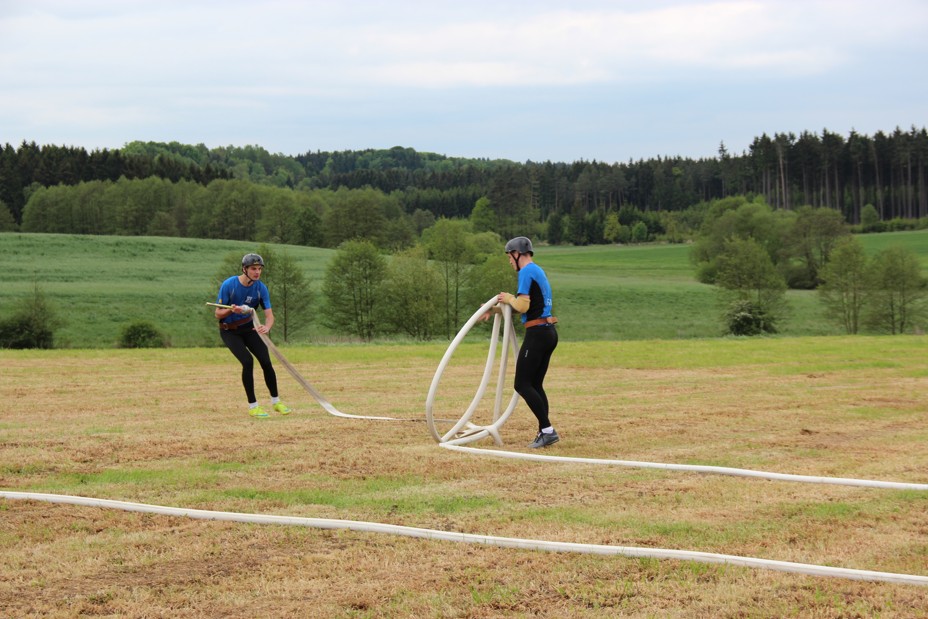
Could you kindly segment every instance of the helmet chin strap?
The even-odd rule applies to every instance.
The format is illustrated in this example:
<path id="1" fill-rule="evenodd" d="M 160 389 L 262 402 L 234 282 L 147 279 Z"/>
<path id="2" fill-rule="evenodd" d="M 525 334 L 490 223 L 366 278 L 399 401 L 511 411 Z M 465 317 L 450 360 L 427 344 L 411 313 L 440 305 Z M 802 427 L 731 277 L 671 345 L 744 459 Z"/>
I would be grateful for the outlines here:
<path id="1" fill-rule="evenodd" d="M 250 278 L 247 273 L 247 267 L 243 267 L 243 274 L 246 278 L 252 285 L 256 280 Z"/>

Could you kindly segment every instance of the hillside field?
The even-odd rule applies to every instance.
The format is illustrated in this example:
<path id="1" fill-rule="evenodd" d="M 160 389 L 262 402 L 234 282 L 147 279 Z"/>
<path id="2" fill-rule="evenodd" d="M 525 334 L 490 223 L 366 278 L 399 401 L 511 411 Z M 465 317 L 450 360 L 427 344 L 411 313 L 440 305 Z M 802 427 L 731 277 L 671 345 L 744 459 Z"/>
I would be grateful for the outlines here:
<path id="1" fill-rule="evenodd" d="M 56 335 L 57 348 L 114 348 L 125 324 L 148 319 L 169 335 L 174 347 L 216 346 L 219 342 L 211 314 L 204 304 L 215 299 L 214 278 L 226 255 L 240 255 L 257 249 L 255 243 L 154 237 L 122 237 L 1 233 L 0 252 L 15 263 L 14 272 L 0 301 L 0 311 L 9 312 L 38 285 L 67 321 Z M 644 245 L 638 246 L 539 247 L 535 258 L 547 271 L 555 291 L 555 312 L 561 320 L 559 331 L 566 341 L 714 338 L 722 333 L 715 288 L 696 282 L 687 245 Z M 825 320 L 815 291 L 789 291 L 791 313 L 782 326 L 782 336 L 841 334 L 840 327 Z M 318 308 L 322 279 L 333 250 L 277 245 L 272 250 L 287 253 L 300 265 L 316 294 L 314 307 Z M 861 236 L 869 252 L 897 243 L 915 250 L 928 269 L 928 230 Z M 317 344 L 344 340 L 333 336 L 316 320 L 300 331 L 290 344 Z M 486 299 L 499 291 L 486 290 Z"/>

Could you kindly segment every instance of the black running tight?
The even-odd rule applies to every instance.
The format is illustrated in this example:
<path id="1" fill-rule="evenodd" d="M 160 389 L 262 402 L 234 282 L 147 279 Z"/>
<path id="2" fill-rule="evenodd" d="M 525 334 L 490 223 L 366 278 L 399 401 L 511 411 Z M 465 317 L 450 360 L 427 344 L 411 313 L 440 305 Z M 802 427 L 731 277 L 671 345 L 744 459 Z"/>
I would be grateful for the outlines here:
<path id="1" fill-rule="evenodd" d="M 550 426 L 548 401 L 543 385 L 551 357 L 558 343 L 558 337 L 556 329 L 553 325 L 527 328 L 516 364 L 514 387 L 529 407 L 538 420 L 539 430 Z"/>
<path id="2" fill-rule="evenodd" d="M 252 355 L 257 359 L 263 371 L 265 383 L 272 398 L 278 396 L 278 391 L 276 373 L 272 364 L 268 348 L 255 329 L 245 330 L 221 330 L 220 335 L 225 344 L 242 365 L 242 371 L 241 378 L 249 404 L 257 401 L 255 390 L 253 372 L 254 361 Z"/>

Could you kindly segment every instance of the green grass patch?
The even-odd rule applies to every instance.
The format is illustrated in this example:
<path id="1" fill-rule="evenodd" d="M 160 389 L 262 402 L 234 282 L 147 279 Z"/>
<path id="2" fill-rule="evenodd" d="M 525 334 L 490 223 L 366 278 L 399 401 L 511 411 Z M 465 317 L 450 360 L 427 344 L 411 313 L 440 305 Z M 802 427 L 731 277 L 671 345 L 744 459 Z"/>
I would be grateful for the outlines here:
<path id="1" fill-rule="evenodd" d="M 386 514 L 399 511 L 405 514 L 433 513 L 443 515 L 487 510 L 499 507 L 500 501 L 491 497 L 468 495 L 445 496 L 433 494 L 428 483 L 411 481 L 405 478 L 399 479 L 378 478 L 359 481 L 340 481 L 335 488 L 318 487 L 311 489 L 283 490 L 264 490 L 252 487 L 225 489 L 217 494 L 224 498 L 244 499 L 256 503 L 266 502 L 289 506 L 302 506 L 323 505 L 343 510 L 358 509 L 369 510 Z"/>
<path id="2" fill-rule="evenodd" d="M 928 244 L 925 230 L 913 230 L 876 234 L 866 234 L 858 236 L 868 253 L 872 254 L 893 247 L 902 247 L 916 253 L 923 267 L 928 268 Z"/>
<path id="3" fill-rule="evenodd" d="M 149 469 L 137 468 L 116 468 L 95 472 L 76 472 L 52 473 L 44 480 L 31 486 L 32 490 L 39 491 L 57 492 L 67 494 L 85 494 L 89 492 L 95 492 L 104 487 L 120 488 L 124 486 L 135 486 L 173 488 L 182 488 L 214 483 L 219 479 L 215 472 L 186 466 L 181 466 L 174 468 Z"/>
<path id="4" fill-rule="evenodd" d="M 245 463 L 237 461 L 203 461 L 197 465 L 207 471 L 216 472 L 241 472 L 248 469 L 249 465 Z"/>

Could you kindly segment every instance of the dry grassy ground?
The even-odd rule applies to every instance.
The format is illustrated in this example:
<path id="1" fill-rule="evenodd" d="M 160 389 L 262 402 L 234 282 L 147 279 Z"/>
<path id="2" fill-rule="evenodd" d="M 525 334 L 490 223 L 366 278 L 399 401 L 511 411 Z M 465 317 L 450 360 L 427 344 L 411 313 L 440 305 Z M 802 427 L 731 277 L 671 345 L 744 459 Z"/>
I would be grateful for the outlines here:
<path id="1" fill-rule="evenodd" d="M 424 423 L 347 420 L 329 416 L 277 364 L 283 394 L 296 413 L 259 422 L 245 415 L 237 365 L 225 348 L 205 350 L 1 352 L 0 489 L 79 495 L 203 509 L 370 521 L 481 534 L 585 543 L 682 549 L 912 574 L 928 574 L 928 493 L 777 482 L 677 472 L 514 461 L 458 454 L 436 447 Z M 928 588 L 796 575 L 730 566 L 515 550 L 353 532 L 205 521 L 27 501 L 0 500 L 0 616 L 7 617 L 823 617 L 928 617 Z M 568 344 L 557 351 L 548 381 L 554 420 L 563 440 L 545 453 L 566 456 L 721 465 L 792 473 L 927 483 L 928 367 L 924 337 Z M 344 412 L 418 419 L 443 346 L 345 347 L 283 349 L 304 376 Z M 442 382 L 440 417 L 458 415 L 472 396 L 486 348 L 466 345 Z M 523 451 L 534 433 L 533 419 L 522 403 L 503 430 L 505 449 Z"/>

